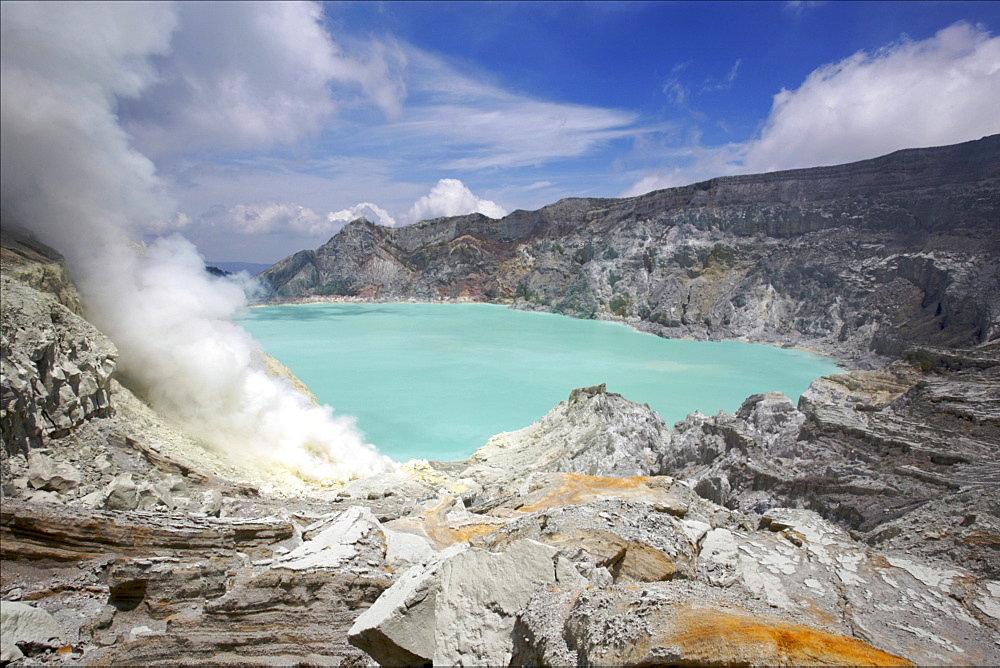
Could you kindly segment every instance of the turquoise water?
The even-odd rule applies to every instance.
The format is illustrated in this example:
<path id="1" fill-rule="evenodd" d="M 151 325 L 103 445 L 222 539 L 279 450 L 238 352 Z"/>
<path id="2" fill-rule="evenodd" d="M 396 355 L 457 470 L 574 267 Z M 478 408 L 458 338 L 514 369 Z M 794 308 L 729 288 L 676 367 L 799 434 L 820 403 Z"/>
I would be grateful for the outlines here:
<path id="1" fill-rule="evenodd" d="M 332 405 L 337 413 L 355 416 L 359 427 L 380 451 L 399 461 L 414 458 L 449 460 L 466 458 L 495 433 L 520 429 L 541 417 L 576 388 L 606 383 L 609 390 L 650 405 L 670 425 L 692 412 L 734 412 L 749 394 L 778 390 L 796 400 L 814 378 L 839 371 L 831 359 L 802 351 L 740 342 L 703 342 L 664 339 L 635 331 L 618 323 L 574 319 L 552 314 L 516 311 L 495 304 L 314 304 L 252 308 L 241 323 L 271 353 L 307 385 L 322 403 Z"/>

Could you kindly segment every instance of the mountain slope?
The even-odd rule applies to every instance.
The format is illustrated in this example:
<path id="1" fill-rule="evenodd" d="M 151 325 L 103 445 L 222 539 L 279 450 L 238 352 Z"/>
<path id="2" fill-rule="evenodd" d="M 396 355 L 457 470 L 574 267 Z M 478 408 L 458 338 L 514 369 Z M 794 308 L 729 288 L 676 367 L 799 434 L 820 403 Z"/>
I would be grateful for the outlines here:
<path id="1" fill-rule="evenodd" d="M 533 212 L 518 210 L 497 221 L 478 214 L 424 221 L 404 228 L 384 228 L 359 218 L 318 249 L 297 252 L 261 274 L 271 282 L 273 300 L 351 296 L 376 300 L 469 298 L 592 318 L 621 319 L 661 335 L 748 339 L 811 346 L 863 364 L 873 354 L 895 356 L 914 343 L 963 348 L 996 339 L 1000 332 L 1000 135 L 954 146 L 900 151 L 883 157 L 846 165 L 721 178 L 626 199 L 566 199 Z"/>

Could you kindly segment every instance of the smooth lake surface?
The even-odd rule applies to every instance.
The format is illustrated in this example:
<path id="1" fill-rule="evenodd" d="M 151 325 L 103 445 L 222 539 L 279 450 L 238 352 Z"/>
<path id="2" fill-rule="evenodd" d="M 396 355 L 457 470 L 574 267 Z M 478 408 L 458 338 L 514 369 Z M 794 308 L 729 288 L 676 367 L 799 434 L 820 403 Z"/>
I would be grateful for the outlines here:
<path id="1" fill-rule="evenodd" d="M 369 442 L 399 462 L 412 458 L 451 460 L 467 458 L 493 434 L 519 429 L 540 418 L 576 388 L 606 383 L 608 389 L 636 402 L 648 403 L 671 426 L 691 412 L 734 412 L 750 394 L 781 390 L 794 400 L 819 376 L 839 372 L 833 359 L 802 351 L 752 343 L 670 340 L 637 332 L 619 323 L 577 319 L 546 313 L 515 311 L 499 305 L 392 303 L 384 304 L 312 304 L 251 308 L 241 323 L 271 355 L 290 368 L 320 400 L 342 414 L 354 416 Z"/>

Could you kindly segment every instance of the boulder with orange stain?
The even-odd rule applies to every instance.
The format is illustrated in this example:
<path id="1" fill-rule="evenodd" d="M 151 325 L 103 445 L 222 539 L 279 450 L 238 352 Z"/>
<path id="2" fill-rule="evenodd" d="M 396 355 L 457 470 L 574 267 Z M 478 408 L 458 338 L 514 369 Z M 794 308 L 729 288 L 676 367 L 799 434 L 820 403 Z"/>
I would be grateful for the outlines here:
<path id="1" fill-rule="evenodd" d="M 609 393 L 603 384 L 593 387 L 574 389 L 567 400 L 560 403 L 538 421 L 520 430 L 495 435 L 471 456 L 468 467 L 460 476 L 474 478 L 482 485 L 481 500 L 490 499 L 500 489 L 517 483 L 532 472 L 561 472 L 601 476 L 624 476 L 647 475 L 653 472 L 663 451 L 669 447 L 670 435 L 666 424 L 648 405 L 632 402 L 615 393 Z"/>
<path id="2" fill-rule="evenodd" d="M 675 483 L 673 478 L 640 476 L 622 477 L 608 477 L 563 473 L 552 473 L 534 475 L 530 481 L 531 491 L 505 502 L 505 506 L 527 513 L 552 508 L 583 504 L 596 500 L 619 499 L 651 504 L 661 511 L 679 517 L 687 515 L 691 506 L 699 503 L 699 499 L 690 487 Z"/>
<path id="3" fill-rule="evenodd" d="M 769 615 L 753 614 L 739 607 L 722 607 L 709 604 L 689 602 L 643 613 L 641 624 L 635 624 L 627 642 L 609 642 L 608 627 L 593 630 L 583 617 L 584 605 L 575 610 L 567 626 L 581 635 L 575 638 L 582 663 L 594 665 L 641 665 L 664 664 L 724 666 L 733 665 L 771 665 L 786 666 L 809 665 L 910 666 L 912 662 L 856 639 L 814 628 Z M 618 614 L 637 613 L 642 604 L 641 598 L 614 606 Z"/>
<path id="4" fill-rule="evenodd" d="M 555 547 L 579 560 L 607 570 L 616 581 L 654 582 L 694 576 L 697 538 L 704 532 L 697 522 L 685 521 L 664 512 L 657 512 L 648 505 L 613 499 L 591 501 L 586 504 L 545 509 L 508 522 L 505 526 L 469 541 L 474 545 L 497 551 L 504 550 L 516 541 L 530 539 Z"/>

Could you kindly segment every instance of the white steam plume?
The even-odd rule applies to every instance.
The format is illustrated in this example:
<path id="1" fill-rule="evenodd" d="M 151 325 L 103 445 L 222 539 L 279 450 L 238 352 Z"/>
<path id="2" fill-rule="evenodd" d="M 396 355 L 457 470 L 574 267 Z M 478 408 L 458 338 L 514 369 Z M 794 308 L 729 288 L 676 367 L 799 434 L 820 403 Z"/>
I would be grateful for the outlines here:
<path id="1" fill-rule="evenodd" d="M 119 97 L 137 95 L 154 79 L 147 58 L 167 53 L 176 20 L 173 4 L 17 3 L 0 5 L 0 76 L 2 115 L 0 200 L 4 225 L 24 226 L 66 256 L 92 318 L 120 347 L 120 368 L 142 387 L 155 406 L 222 453 L 240 461 L 257 460 L 265 467 L 285 466 L 310 479 L 347 479 L 392 468 L 392 462 L 365 443 L 349 418 L 332 418 L 329 408 L 317 407 L 283 380 L 268 376 L 263 370 L 254 341 L 230 320 L 245 303 L 240 286 L 208 276 L 194 246 L 180 237 L 163 238 L 141 254 L 129 243 L 129 230 L 172 215 L 171 203 L 162 196 L 153 163 L 130 147 L 128 135 L 120 128 L 114 108 Z"/>

